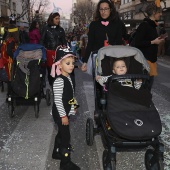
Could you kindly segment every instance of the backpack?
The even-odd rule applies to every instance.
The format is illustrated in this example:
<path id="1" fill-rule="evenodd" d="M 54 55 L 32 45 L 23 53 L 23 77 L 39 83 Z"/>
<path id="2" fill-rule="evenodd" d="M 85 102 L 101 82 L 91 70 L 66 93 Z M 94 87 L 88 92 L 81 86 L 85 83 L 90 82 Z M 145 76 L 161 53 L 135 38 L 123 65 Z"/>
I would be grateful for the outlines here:
<path id="1" fill-rule="evenodd" d="M 5 64 L 12 63 L 12 58 L 7 55 L 7 48 L 8 44 L 10 44 L 13 40 L 15 42 L 14 38 L 10 37 L 12 38 L 8 38 L 5 42 L 4 40 L 1 47 L 1 56 L 3 60 L 4 65 Z M 13 51 L 17 50 L 16 49 L 16 42 L 13 50 L 12 48 Z"/>
<path id="2" fill-rule="evenodd" d="M 5 69 L 2 57 L 0 57 L 0 81 L 7 82 L 8 81 L 8 77 Z"/>
<path id="3" fill-rule="evenodd" d="M 133 47 L 137 46 L 135 44 L 136 34 L 138 30 L 138 28 L 137 29 L 134 30 L 130 37 L 131 40 L 129 41 L 129 45 Z M 140 24 L 145 23 L 149 23 L 146 21 L 142 21 L 142 23 Z M 139 27 L 141 25 L 138 26 Z"/>

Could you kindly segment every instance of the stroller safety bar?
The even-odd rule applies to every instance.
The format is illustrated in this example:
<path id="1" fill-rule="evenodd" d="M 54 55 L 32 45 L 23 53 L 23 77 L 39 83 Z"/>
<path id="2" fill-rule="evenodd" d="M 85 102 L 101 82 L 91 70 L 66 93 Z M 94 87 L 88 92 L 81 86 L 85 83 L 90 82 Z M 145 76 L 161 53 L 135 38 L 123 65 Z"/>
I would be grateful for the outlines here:
<path id="1" fill-rule="evenodd" d="M 112 80 L 125 79 L 149 79 L 149 75 L 135 74 L 128 74 L 124 75 L 112 75 L 112 76 L 111 80 L 114 81 Z"/>

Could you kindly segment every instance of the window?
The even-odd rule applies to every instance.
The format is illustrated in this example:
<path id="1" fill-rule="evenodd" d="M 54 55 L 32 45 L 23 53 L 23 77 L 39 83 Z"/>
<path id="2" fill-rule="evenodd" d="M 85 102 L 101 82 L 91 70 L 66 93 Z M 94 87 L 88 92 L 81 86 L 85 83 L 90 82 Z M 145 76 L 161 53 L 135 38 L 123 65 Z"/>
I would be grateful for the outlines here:
<path id="1" fill-rule="evenodd" d="M 7 16 L 7 6 L 1 5 L 1 16 Z"/>
<path id="2" fill-rule="evenodd" d="M 8 7 L 11 8 L 11 4 L 12 0 L 9 0 L 9 2 L 7 2 Z"/>
<path id="3" fill-rule="evenodd" d="M 14 2 L 12 3 L 13 9 L 15 12 L 16 10 L 16 3 Z"/>
<path id="4" fill-rule="evenodd" d="M 125 0 L 121 0 L 121 5 L 125 4 Z"/>

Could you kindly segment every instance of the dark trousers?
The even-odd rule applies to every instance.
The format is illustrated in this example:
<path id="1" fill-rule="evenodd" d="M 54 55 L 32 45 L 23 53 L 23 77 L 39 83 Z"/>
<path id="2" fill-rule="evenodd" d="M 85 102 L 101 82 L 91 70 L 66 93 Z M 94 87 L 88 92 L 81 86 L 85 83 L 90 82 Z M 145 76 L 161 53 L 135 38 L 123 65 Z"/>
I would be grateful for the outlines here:
<path id="1" fill-rule="evenodd" d="M 12 89 L 11 85 L 11 81 L 8 81 L 7 84 L 7 96 L 11 95 Z"/>
<path id="2" fill-rule="evenodd" d="M 148 89 L 151 91 L 154 81 L 154 76 L 150 76 L 149 80 L 149 84 Z"/>
<path id="3" fill-rule="evenodd" d="M 56 104 L 53 104 L 52 113 L 54 120 L 58 127 L 58 134 L 56 136 L 54 146 L 55 151 L 58 148 L 68 148 L 70 145 L 70 132 L 69 125 L 62 125 L 61 117 L 60 117 L 55 105 Z"/>
<path id="4" fill-rule="evenodd" d="M 48 78 L 49 85 L 52 86 L 54 81 L 54 78 L 50 75 L 51 73 L 51 67 L 47 66 Z"/>

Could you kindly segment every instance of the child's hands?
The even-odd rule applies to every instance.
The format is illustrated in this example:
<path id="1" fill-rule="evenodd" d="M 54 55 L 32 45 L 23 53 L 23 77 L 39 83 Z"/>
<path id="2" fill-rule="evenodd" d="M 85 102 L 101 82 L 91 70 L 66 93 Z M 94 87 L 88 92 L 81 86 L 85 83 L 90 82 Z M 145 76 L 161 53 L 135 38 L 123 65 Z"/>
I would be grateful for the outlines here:
<path id="1" fill-rule="evenodd" d="M 97 75 L 96 77 L 96 81 L 97 81 L 102 77 L 98 75 Z"/>
<path id="2" fill-rule="evenodd" d="M 69 123 L 68 117 L 66 116 L 61 118 L 62 122 L 62 125 L 68 125 Z"/>
<path id="3" fill-rule="evenodd" d="M 87 64 L 85 63 L 83 63 L 81 67 L 81 70 L 84 72 L 88 71 L 87 70 Z"/>

